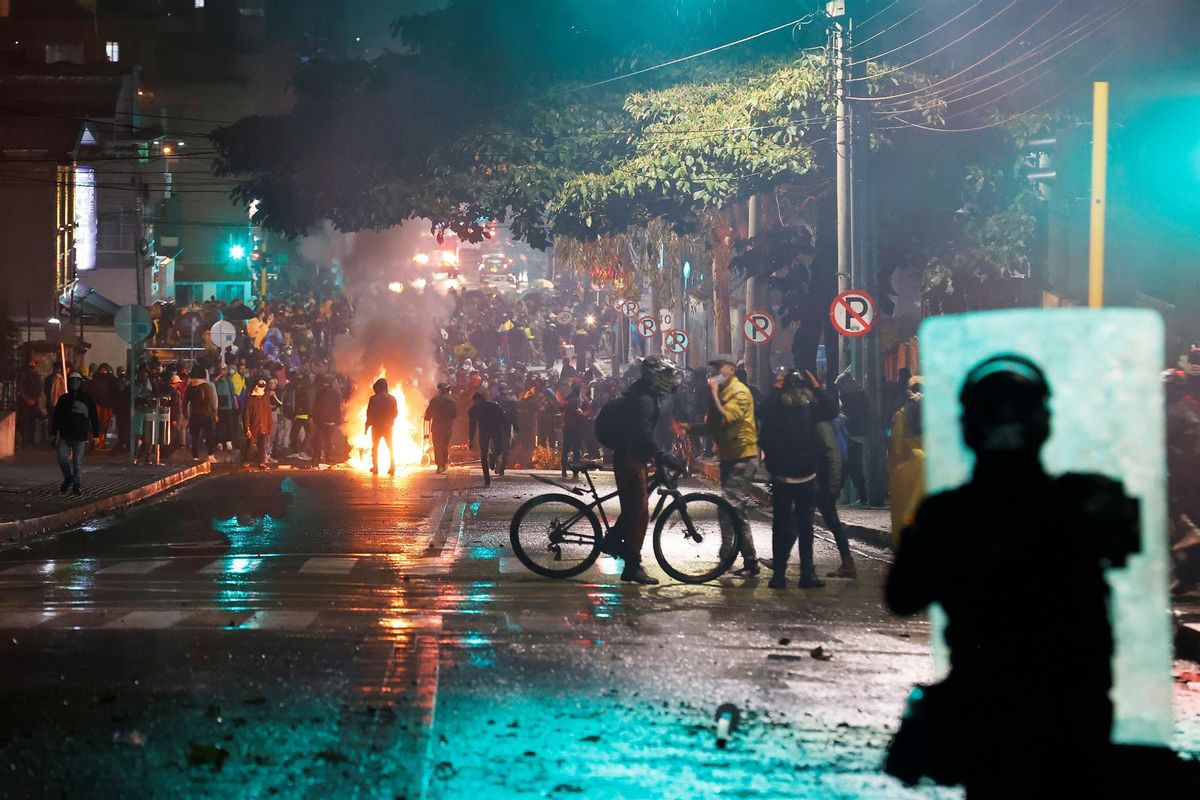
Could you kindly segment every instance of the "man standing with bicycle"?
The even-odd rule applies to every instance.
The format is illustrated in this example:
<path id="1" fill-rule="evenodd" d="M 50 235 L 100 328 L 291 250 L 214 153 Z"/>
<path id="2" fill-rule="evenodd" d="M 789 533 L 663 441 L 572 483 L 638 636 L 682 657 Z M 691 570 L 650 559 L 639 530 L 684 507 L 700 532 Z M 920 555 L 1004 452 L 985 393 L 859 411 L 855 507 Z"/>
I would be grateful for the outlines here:
<path id="1" fill-rule="evenodd" d="M 641 552 L 649 522 L 648 462 L 653 460 L 658 468 L 664 467 L 681 472 L 685 466 L 679 459 L 661 449 L 655 441 L 654 433 L 661 411 L 661 399 L 677 390 L 683 374 L 674 364 L 659 356 L 643 358 L 641 365 L 642 377 L 630 387 L 612 408 L 607 407 L 597 422 L 597 435 L 605 445 L 613 448 L 613 469 L 621 510 L 608 540 L 603 543 L 601 551 L 624 558 L 621 581 L 653 586 L 659 581 L 648 575 L 641 565 Z"/>

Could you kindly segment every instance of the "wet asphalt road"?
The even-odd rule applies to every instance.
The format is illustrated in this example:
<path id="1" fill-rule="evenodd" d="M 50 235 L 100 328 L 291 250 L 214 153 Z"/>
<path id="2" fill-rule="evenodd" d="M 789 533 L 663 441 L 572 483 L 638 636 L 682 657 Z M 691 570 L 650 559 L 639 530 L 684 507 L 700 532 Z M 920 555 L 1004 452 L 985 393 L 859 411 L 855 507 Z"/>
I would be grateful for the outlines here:
<path id="1" fill-rule="evenodd" d="M 771 797 L 870 798 L 959 797 L 953 790 L 905 790 L 877 768 L 911 683 L 931 678 L 927 624 L 893 619 L 878 606 L 885 556 L 859 546 L 859 581 L 831 580 L 824 590 L 773 592 L 761 581 L 643 587 L 621 585 L 609 558 L 573 581 L 551 581 L 527 573 L 508 548 L 508 522 L 518 505 L 546 487 L 513 473 L 484 490 L 480 476 L 458 469 L 443 477 L 423 471 L 380 478 L 346 470 L 238 474 L 208 478 L 122 517 L 100 520 L 29 549 L 0 555 L 0 797 L 182 797 L 497 798 L 523 796 L 619 798 Z M 742 726 L 724 751 L 714 747 L 713 711 L 727 701 L 743 710 Z M 1197 746 L 1197 694 L 1180 684 L 1180 742 Z M 822 572 L 837 565 L 827 534 L 816 551 Z M 761 519 L 754 524 L 760 553 L 769 553 L 769 525 Z M 832 659 L 813 658 L 817 645 Z"/>

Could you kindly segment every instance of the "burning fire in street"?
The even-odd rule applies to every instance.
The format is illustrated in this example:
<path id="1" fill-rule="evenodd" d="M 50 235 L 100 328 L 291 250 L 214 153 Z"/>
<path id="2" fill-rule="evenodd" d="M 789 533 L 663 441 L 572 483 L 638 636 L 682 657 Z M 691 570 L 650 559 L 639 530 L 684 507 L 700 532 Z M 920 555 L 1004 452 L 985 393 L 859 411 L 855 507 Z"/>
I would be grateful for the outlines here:
<path id="1" fill-rule="evenodd" d="M 421 466 L 424 453 L 423 421 L 418 412 L 412 413 L 401 382 L 389 380 L 389 391 L 396 400 L 399 412 L 392 430 L 392 442 L 395 449 L 395 463 L 398 468 Z M 387 379 L 387 370 L 381 370 L 375 378 L 357 385 L 346 407 L 353 410 L 348 416 L 348 420 L 344 429 L 351 448 L 348 465 L 357 470 L 368 472 L 372 465 L 371 453 L 372 437 L 370 433 L 364 433 L 368 401 L 373 393 L 372 384 L 379 378 Z M 378 459 L 380 472 L 386 471 L 390 462 L 388 458 L 387 444 L 381 440 Z"/>

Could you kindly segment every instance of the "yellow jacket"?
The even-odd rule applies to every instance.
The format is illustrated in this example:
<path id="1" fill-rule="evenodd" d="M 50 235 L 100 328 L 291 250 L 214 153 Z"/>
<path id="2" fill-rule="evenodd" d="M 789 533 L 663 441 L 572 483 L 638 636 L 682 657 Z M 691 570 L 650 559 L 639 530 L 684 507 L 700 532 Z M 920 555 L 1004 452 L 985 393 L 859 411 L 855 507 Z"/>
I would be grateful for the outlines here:
<path id="1" fill-rule="evenodd" d="M 715 411 L 709 410 L 706 428 L 716 444 L 720 460 L 730 461 L 759 456 L 753 398 L 748 387 L 734 376 L 720 389 L 718 394 L 725 413 L 725 418 Z"/>

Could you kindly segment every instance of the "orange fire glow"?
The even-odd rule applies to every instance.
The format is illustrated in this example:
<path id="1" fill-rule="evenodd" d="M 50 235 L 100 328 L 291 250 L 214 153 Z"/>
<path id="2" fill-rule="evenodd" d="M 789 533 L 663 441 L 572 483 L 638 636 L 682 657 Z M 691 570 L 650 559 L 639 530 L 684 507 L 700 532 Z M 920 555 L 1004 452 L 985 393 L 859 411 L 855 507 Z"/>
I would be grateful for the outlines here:
<path id="1" fill-rule="evenodd" d="M 398 468 L 421 466 L 424 453 L 423 432 L 423 419 L 410 413 L 406 396 L 400 381 L 389 380 L 389 391 L 396 399 L 399 413 L 393 427 L 392 440 L 395 451 L 395 463 Z M 382 370 L 375 378 L 356 387 L 346 407 L 358 410 L 350 416 L 346 432 L 351 448 L 348 464 L 354 469 L 366 472 L 371 469 L 371 435 L 364 432 L 368 400 L 373 393 L 372 384 L 379 378 L 387 378 L 386 370 Z M 379 467 L 381 473 L 388 468 L 389 463 L 386 443 L 380 442 Z"/>

